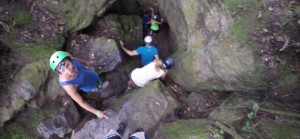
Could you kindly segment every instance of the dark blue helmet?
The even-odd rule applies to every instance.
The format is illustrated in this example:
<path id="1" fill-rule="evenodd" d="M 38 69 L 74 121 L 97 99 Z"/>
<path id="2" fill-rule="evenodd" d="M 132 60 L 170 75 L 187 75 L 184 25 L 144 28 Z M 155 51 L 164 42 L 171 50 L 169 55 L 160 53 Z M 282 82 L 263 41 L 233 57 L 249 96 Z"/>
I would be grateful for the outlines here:
<path id="1" fill-rule="evenodd" d="M 174 62 L 172 58 L 166 58 L 163 63 L 164 63 L 164 67 L 167 69 L 169 69 L 173 66 Z"/>

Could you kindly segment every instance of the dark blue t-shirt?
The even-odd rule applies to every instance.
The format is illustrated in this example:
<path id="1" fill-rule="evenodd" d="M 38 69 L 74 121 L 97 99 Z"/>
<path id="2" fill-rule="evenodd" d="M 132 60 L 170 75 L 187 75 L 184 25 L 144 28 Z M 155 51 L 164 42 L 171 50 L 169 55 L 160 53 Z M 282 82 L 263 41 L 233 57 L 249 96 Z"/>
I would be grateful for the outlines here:
<path id="1" fill-rule="evenodd" d="M 141 56 L 141 60 L 144 67 L 146 65 L 153 61 L 155 57 L 153 56 L 158 55 L 158 53 L 157 49 L 153 46 L 148 47 L 146 46 L 142 46 L 136 49 L 136 50 L 139 56 L 140 54 Z"/>
<path id="2" fill-rule="evenodd" d="M 144 15 L 142 18 L 143 22 L 144 27 L 147 23 L 151 21 L 151 17 L 149 16 Z"/>

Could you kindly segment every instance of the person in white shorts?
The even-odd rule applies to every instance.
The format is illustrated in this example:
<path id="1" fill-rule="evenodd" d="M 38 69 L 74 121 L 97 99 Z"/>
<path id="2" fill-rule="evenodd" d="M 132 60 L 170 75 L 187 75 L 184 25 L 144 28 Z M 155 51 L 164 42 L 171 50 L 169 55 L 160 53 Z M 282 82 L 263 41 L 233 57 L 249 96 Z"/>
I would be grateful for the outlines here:
<path id="1" fill-rule="evenodd" d="M 140 87 L 144 87 L 149 81 L 154 80 L 159 78 L 163 80 L 164 80 L 167 74 L 167 69 L 171 67 L 173 64 L 173 63 L 172 59 L 167 59 L 164 63 L 160 60 L 155 60 L 141 68 L 137 68 L 132 71 L 130 75 L 130 79 L 128 82 L 128 88 L 126 89 L 133 89 L 131 88 L 137 86 Z"/>

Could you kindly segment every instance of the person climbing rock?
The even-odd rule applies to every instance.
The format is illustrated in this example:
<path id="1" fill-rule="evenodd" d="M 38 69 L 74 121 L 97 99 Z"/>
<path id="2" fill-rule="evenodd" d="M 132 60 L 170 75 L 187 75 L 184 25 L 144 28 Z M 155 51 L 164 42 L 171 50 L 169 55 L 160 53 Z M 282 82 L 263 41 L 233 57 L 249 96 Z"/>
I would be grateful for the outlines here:
<path id="1" fill-rule="evenodd" d="M 152 35 L 154 35 L 158 33 L 159 29 L 159 25 L 163 23 L 164 19 L 160 19 L 160 23 L 159 21 L 157 21 L 158 16 L 156 15 L 155 14 L 147 24 L 150 24 L 150 29 L 151 29 L 149 34 Z"/>
<path id="2" fill-rule="evenodd" d="M 97 117 L 102 118 L 104 117 L 108 119 L 104 114 L 105 113 L 101 111 L 96 109 L 91 106 L 82 98 L 77 89 L 80 89 L 86 92 L 93 93 L 100 93 L 97 91 L 99 91 L 107 87 L 109 83 L 108 81 L 102 83 L 98 74 L 95 72 L 91 70 L 84 66 L 89 66 L 92 64 L 89 62 L 78 58 L 72 57 L 69 53 L 62 51 L 58 51 L 54 53 L 53 53 L 49 60 L 50 66 L 51 69 L 56 72 L 58 79 L 59 82 L 62 87 L 71 98 L 83 108 L 88 111 L 96 115 Z"/>
<path id="3" fill-rule="evenodd" d="M 165 79 L 168 71 L 166 70 L 170 68 L 171 68 L 173 64 L 173 60 L 171 58 L 167 58 L 163 63 L 161 60 L 155 60 L 147 65 L 141 68 L 137 68 L 132 71 L 130 75 L 130 80 L 128 81 L 128 85 L 127 90 L 129 90 L 135 87 L 144 87 L 149 81 L 154 80 L 159 78 L 163 80 Z"/>
<path id="4" fill-rule="evenodd" d="M 141 46 L 139 47 L 135 50 L 128 50 L 128 49 L 124 47 L 124 43 L 121 40 L 120 42 L 120 46 L 124 52 L 131 56 L 140 55 L 141 57 L 142 65 L 144 66 L 148 64 L 154 60 L 155 59 L 159 60 L 158 51 L 152 44 L 151 46 L 152 38 L 151 36 L 146 36 L 144 40 L 145 44 L 145 46 Z"/>
<path id="5" fill-rule="evenodd" d="M 150 10 L 146 10 L 144 13 L 144 14 L 142 18 L 143 24 L 143 37 L 145 37 L 149 30 L 149 25 L 147 23 L 151 21 L 151 17 L 154 15 L 154 11 L 152 7 L 151 6 Z"/>

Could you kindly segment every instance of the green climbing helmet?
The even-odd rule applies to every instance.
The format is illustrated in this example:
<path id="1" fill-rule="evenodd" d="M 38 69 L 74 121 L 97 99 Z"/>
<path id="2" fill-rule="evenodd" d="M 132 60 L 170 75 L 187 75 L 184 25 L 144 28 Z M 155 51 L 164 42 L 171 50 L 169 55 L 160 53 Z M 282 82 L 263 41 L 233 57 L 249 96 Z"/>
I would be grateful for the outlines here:
<path id="1" fill-rule="evenodd" d="M 71 56 L 66 52 L 62 51 L 58 51 L 53 54 L 52 55 L 49 62 L 50 64 L 51 69 L 52 69 L 54 72 L 56 68 L 59 63 L 64 59 L 69 56 Z"/>

